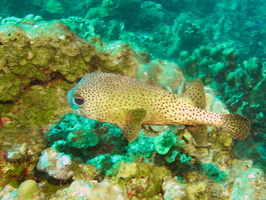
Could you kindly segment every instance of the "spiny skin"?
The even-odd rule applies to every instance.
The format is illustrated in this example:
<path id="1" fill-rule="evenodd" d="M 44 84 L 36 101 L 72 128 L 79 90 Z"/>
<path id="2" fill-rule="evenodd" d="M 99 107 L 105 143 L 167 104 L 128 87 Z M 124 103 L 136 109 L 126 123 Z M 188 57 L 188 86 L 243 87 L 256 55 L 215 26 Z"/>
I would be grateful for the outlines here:
<path id="1" fill-rule="evenodd" d="M 139 124 L 162 125 L 209 125 L 218 126 L 224 128 L 229 118 L 226 118 L 210 111 L 195 107 L 194 105 L 198 105 L 198 107 L 205 107 L 205 104 L 201 102 L 205 98 L 199 88 L 200 80 L 195 82 L 194 87 L 188 90 L 187 95 L 179 96 L 156 87 L 141 83 L 134 79 L 107 73 L 96 72 L 87 74 L 80 81 L 68 94 L 68 100 L 72 108 L 81 116 L 103 122 L 108 122 L 116 124 L 120 127 L 128 140 L 134 140 L 137 136 L 140 126 Z M 249 122 L 242 115 L 237 115 L 239 119 L 235 120 L 235 117 L 229 120 L 234 124 L 240 120 L 244 123 L 245 127 L 244 133 L 237 132 L 232 134 L 234 138 L 240 139 L 244 139 L 247 135 L 249 131 Z"/>

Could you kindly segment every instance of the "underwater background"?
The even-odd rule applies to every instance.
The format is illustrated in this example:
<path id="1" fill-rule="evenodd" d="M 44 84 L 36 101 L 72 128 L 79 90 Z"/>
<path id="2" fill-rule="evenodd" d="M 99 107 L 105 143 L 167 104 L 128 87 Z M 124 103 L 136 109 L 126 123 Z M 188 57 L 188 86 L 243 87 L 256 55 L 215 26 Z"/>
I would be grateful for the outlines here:
<path id="1" fill-rule="evenodd" d="M 266 163 L 266 56 L 266 2 L 262 0 L 153 0 L 149 1 L 139 0 L 23 0 L 1 0 L 0 6 L 0 199 L 26 200 L 39 199 L 109 199 L 200 200 L 204 199 L 257 200 L 266 199 L 265 177 Z M 67 101 L 66 94 L 88 72 L 105 72 L 128 76 L 180 95 L 196 78 L 201 78 L 205 86 L 207 109 L 219 114 L 235 113 L 243 115 L 250 120 L 252 128 L 248 137 L 245 141 L 235 141 L 228 133 L 209 126 L 209 147 L 197 147 L 189 132 L 182 126 L 166 126 L 144 125 L 137 139 L 129 143 L 116 125 L 89 120 L 74 114 Z"/>

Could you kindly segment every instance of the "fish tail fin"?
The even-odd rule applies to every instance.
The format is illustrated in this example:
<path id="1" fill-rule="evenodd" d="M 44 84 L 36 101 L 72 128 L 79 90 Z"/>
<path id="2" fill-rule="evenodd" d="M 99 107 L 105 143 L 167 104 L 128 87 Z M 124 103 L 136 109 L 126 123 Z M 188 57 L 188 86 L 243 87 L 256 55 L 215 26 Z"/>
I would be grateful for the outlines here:
<path id="1" fill-rule="evenodd" d="M 223 124 L 222 126 L 223 130 L 224 130 L 230 134 L 233 138 L 241 141 L 245 139 L 248 135 L 250 130 L 250 125 L 251 127 L 250 121 L 243 116 L 238 114 L 224 114 L 226 115 L 221 115 Z"/>

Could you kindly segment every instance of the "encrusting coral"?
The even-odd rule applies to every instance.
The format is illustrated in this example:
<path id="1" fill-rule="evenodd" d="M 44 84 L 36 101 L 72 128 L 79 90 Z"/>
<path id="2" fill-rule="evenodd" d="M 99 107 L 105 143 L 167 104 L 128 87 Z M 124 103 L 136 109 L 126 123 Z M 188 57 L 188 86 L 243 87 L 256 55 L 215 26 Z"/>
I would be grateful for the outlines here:
<path id="1" fill-rule="evenodd" d="M 132 48 L 128 45 L 121 47 L 120 51 L 112 54 L 119 55 L 120 59 L 115 61 L 111 58 L 111 52 L 102 49 L 96 50 L 95 46 L 105 46 L 97 37 L 93 45 L 78 36 L 62 23 L 58 21 L 40 22 L 37 17 L 28 19 L 21 20 L 14 19 L 16 25 L 1 25 L 0 34 L 0 54 L 2 58 L 0 64 L 0 90 L 1 94 L 0 101 L 0 125 L 1 151 L 7 151 L 15 144 L 26 144 L 27 147 L 32 150 L 32 154 L 28 154 L 25 160 L 23 156 L 22 162 L 30 160 L 29 165 L 25 169 L 33 167 L 32 163 L 38 162 L 38 156 L 46 145 L 44 134 L 47 130 L 48 126 L 63 115 L 67 111 L 68 107 L 65 97 L 66 93 L 72 86 L 84 73 L 92 71 L 109 71 L 122 74 L 126 71 L 133 77 L 135 69 L 132 69 L 133 63 L 136 68 L 140 64 L 137 62 L 139 53 L 131 54 L 127 52 Z M 10 170 L 6 177 L 12 176 L 17 177 L 23 169 L 18 172 L 14 173 Z M 10 162 L 16 158 L 12 149 L 8 156 Z M 74 140 L 77 133 L 72 133 L 68 138 L 69 141 Z M 23 176 L 31 178 L 31 173 L 26 172 Z M 6 179 L 2 178 L 0 184 L 6 185 Z M 97 144 L 96 134 L 94 134 L 95 141 L 90 146 Z M 12 164 L 12 168 L 18 165 L 17 163 Z M 5 173 L 5 166 L 0 170 Z M 80 140 L 80 144 L 88 145 Z M 3 165 L 6 165 L 6 161 L 3 161 Z"/>
<path id="2" fill-rule="evenodd" d="M 129 54 L 130 46 L 122 47 L 120 51 L 114 54 L 119 56 L 120 60 L 116 59 L 116 65 L 111 58 L 111 52 L 100 50 L 103 52 L 99 54 L 94 45 L 89 43 L 75 34 L 66 26 L 59 21 L 43 22 L 38 23 L 26 21 L 16 26 L 14 25 L 2 25 L 0 33 L 0 56 L 2 57 L 0 68 L 0 89 L 1 93 L 0 102 L 0 114 L 1 118 L 0 125 L 2 129 L 0 137 L 4 138 L 6 133 L 11 129 L 13 134 L 23 133 L 27 138 L 26 132 L 40 132 L 40 128 L 52 122 L 61 115 L 67 107 L 65 99 L 65 94 L 74 82 L 86 72 L 95 71 L 108 71 L 122 74 L 126 70 L 130 76 L 134 76 L 134 70 L 131 65 L 138 66 L 137 59 L 137 54 Z M 101 42 L 97 38 L 97 44 Z"/>

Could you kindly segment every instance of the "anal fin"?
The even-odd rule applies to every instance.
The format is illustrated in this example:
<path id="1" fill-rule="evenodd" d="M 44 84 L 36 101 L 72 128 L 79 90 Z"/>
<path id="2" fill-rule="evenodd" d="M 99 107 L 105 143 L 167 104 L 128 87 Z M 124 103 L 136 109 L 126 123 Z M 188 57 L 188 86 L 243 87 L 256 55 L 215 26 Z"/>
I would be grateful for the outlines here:
<path id="1" fill-rule="evenodd" d="M 209 145 L 207 139 L 208 135 L 208 131 L 207 126 L 203 125 L 204 126 L 186 126 L 187 129 L 190 133 L 194 139 L 196 144 L 196 146 L 201 147 L 209 147 Z"/>

